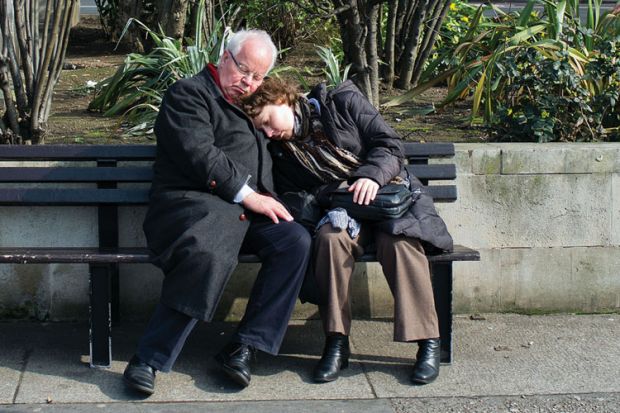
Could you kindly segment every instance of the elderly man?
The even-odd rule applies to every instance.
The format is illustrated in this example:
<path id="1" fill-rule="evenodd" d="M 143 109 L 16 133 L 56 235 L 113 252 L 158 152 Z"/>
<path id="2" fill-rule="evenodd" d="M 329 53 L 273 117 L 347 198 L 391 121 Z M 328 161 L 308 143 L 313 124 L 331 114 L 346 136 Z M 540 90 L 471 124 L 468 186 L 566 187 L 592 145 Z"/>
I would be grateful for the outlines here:
<path id="1" fill-rule="evenodd" d="M 236 104 L 237 99 L 256 90 L 275 63 L 277 50 L 268 34 L 258 30 L 238 31 L 230 40 L 217 67 L 211 64 L 194 77 L 176 82 L 165 95 L 155 126 L 157 150 L 150 204 L 144 223 L 144 231 L 155 262 L 165 273 L 160 302 L 124 373 L 124 381 L 129 388 L 148 394 L 153 394 L 156 371 L 170 371 L 187 337 L 198 320 L 210 321 L 229 278 L 236 265 L 240 250 L 259 254 L 262 265 L 250 295 L 245 314 L 229 344 L 215 357 L 223 372 L 241 386 L 248 386 L 251 377 L 250 362 L 256 350 L 277 354 L 296 300 L 310 255 L 310 236 L 302 226 L 294 222 L 285 207 L 272 196 L 271 159 L 265 145 L 266 141 L 252 125 L 251 121 Z"/>

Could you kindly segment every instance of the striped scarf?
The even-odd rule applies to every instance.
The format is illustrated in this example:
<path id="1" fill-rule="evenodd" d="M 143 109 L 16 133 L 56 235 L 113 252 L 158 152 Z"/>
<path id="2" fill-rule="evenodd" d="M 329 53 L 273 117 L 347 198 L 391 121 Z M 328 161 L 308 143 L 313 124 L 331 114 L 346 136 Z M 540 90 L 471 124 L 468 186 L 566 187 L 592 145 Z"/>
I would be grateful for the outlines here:
<path id="1" fill-rule="evenodd" d="M 303 140 L 293 140 L 282 142 L 283 148 L 307 170 L 324 183 L 329 183 L 335 181 L 347 180 L 362 163 L 356 155 L 344 149 L 338 147 L 328 140 L 324 133 L 322 131 L 313 133 Z"/>
<path id="2" fill-rule="evenodd" d="M 323 126 L 320 120 L 320 110 L 301 96 L 295 109 L 296 122 L 295 137 L 291 140 L 281 142 L 283 148 L 303 167 L 322 182 L 326 184 L 336 181 L 348 180 L 362 164 L 362 160 L 355 154 L 345 149 L 338 147 L 332 143 L 323 131 Z M 395 183 L 403 183 L 404 181 L 401 177 L 397 176 L 390 182 Z"/>

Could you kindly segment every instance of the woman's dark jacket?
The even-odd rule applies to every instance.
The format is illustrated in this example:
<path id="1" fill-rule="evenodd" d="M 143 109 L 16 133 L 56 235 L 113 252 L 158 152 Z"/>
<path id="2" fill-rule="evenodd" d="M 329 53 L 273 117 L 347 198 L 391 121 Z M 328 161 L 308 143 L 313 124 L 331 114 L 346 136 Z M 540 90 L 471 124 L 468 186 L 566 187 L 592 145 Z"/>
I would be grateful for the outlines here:
<path id="1" fill-rule="evenodd" d="M 256 190 L 273 192 L 270 157 L 263 136 L 259 137 L 250 120 L 241 110 L 224 99 L 209 70 L 205 69 L 196 76 L 176 82 L 166 93 L 155 124 L 157 150 L 149 206 L 143 227 L 156 264 L 163 270 L 165 277 L 162 288 L 162 303 L 194 318 L 210 320 L 219 301 L 225 285 L 236 265 L 239 251 L 249 225 L 248 221 L 239 220 L 244 208 L 232 200 L 249 178 L 248 184 Z"/>
<path id="2" fill-rule="evenodd" d="M 307 97 L 317 99 L 320 104 L 320 118 L 325 134 L 334 144 L 355 154 L 363 160 L 363 164 L 353 173 L 351 182 L 357 178 L 369 178 L 384 186 L 397 175 L 407 177 L 403 162 L 404 157 L 401 139 L 351 81 L 346 81 L 331 91 L 327 91 L 325 84 L 317 85 Z M 428 250 L 436 249 L 450 251 L 453 247 L 453 242 L 444 222 L 437 213 L 432 199 L 424 190 L 419 180 L 411 176 L 412 191 L 419 187 L 422 192 L 407 213 L 401 218 L 376 223 L 378 229 L 390 234 L 407 236 L 422 240 Z M 307 187 L 311 180 L 300 171 L 300 167 L 287 158 L 278 143 L 274 142 L 270 146 L 274 162 L 274 176 L 277 192 L 283 192 L 304 190 L 310 192 L 317 189 Z"/>

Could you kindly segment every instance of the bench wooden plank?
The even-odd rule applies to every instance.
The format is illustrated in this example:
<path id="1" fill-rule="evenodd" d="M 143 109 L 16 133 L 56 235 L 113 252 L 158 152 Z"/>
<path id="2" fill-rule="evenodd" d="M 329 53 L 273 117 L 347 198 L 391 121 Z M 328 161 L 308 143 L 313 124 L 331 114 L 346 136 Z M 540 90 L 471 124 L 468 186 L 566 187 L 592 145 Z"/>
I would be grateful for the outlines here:
<path id="1" fill-rule="evenodd" d="M 64 165 L 49 167 L 10 167 L 0 168 L 0 182 L 22 183 L 33 182 L 96 182 L 105 181 L 128 182 L 151 182 L 153 175 L 152 166 L 136 167 L 73 167 Z M 454 164 L 434 164 L 430 165 L 406 165 L 406 169 L 413 175 L 420 179 L 439 180 L 452 180 L 456 178 L 456 169 Z"/>
<path id="2" fill-rule="evenodd" d="M 153 175 L 153 171 L 151 166 L 139 167 L 79 167 L 58 166 L 54 167 L 12 167 L 0 168 L 0 182 L 21 183 L 35 182 L 38 183 L 53 182 L 57 183 L 80 182 L 151 182 Z"/>
<path id="3" fill-rule="evenodd" d="M 153 160 L 157 151 L 155 145 L 37 145 L 33 146 L 15 145 L 4 145 L 0 151 L 0 160 L 82 160 L 105 159 L 128 160 Z M 453 143 L 426 143 L 404 142 L 404 153 L 406 158 L 434 158 L 453 157 L 455 153 Z"/>
<path id="4" fill-rule="evenodd" d="M 404 142 L 404 153 L 406 158 L 432 158 L 453 157 L 455 154 L 454 144 L 450 143 L 426 143 Z"/>
<path id="5" fill-rule="evenodd" d="M 19 263 L 23 264 L 30 263 L 150 263 L 151 259 L 148 248 L 121 247 L 115 248 L 81 247 L 65 247 L 57 248 L 35 247 L 2 247 L 0 251 L 0 263 Z M 449 252 L 428 256 L 429 262 L 474 261 L 478 261 L 480 256 L 478 251 L 460 245 L 456 245 L 453 252 Z M 239 263 L 260 263 L 261 259 L 257 255 L 249 254 L 239 254 Z M 362 262 L 376 262 L 376 254 L 367 252 L 355 261 Z"/>
<path id="6" fill-rule="evenodd" d="M 88 206 L 111 205 L 144 205 L 148 203 L 148 188 L 139 188 L 119 189 L 113 188 L 109 189 L 97 188 L 2 188 L 0 191 L 0 205 L 7 206 Z"/>
<path id="7" fill-rule="evenodd" d="M 50 187 L 16 188 L 10 187 L 0 189 L 0 206 L 73 206 L 82 205 L 87 206 L 110 205 L 146 205 L 149 199 L 148 195 L 149 189 L 145 187 L 141 188 L 62 188 Z M 437 202 L 454 202 L 457 198 L 457 190 L 455 185 L 431 185 L 426 188 L 428 193 Z"/>
<path id="8" fill-rule="evenodd" d="M 68 160 L 77 161 L 102 159 L 125 160 L 142 160 L 151 161 L 155 158 L 156 150 L 155 145 L 37 145 L 31 146 L 17 145 L 13 146 L 3 145 L 0 151 L 0 160 Z"/>
<path id="9" fill-rule="evenodd" d="M 415 164 L 405 165 L 405 169 L 412 175 L 422 180 L 452 180 L 456 178 L 456 166 L 453 164 L 433 164 L 429 165 Z"/>
<path id="10" fill-rule="evenodd" d="M 455 185 L 430 185 L 426 187 L 427 193 L 433 198 L 435 202 L 452 202 L 456 201 L 457 197 L 457 189 Z"/>

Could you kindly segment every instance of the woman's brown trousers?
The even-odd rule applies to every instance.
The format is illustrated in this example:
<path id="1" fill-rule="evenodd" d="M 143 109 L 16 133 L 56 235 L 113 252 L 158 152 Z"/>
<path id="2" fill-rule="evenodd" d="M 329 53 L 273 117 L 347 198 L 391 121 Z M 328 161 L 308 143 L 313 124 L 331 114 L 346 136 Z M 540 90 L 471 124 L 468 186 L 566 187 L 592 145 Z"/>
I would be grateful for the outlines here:
<path id="1" fill-rule="evenodd" d="M 394 299 L 394 340 L 404 342 L 439 337 L 438 326 L 428 261 L 419 240 L 411 238 L 386 234 L 378 231 L 373 232 L 370 226 L 362 227 L 359 235 L 353 240 L 346 230 L 335 229 L 328 222 L 319 229 L 315 243 L 315 274 L 320 291 L 326 299 L 326 304 L 319 307 L 326 334 L 337 333 L 349 335 L 351 322 L 349 287 L 356 257 L 363 255 L 363 248 L 371 243 L 373 235 L 377 248 L 377 258 L 381 265 Z"/>

